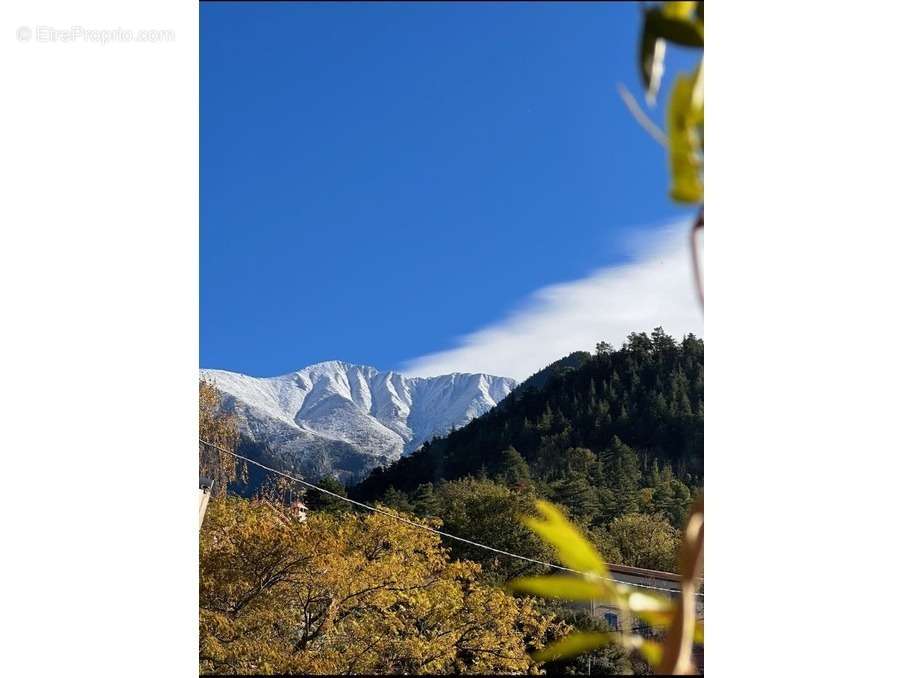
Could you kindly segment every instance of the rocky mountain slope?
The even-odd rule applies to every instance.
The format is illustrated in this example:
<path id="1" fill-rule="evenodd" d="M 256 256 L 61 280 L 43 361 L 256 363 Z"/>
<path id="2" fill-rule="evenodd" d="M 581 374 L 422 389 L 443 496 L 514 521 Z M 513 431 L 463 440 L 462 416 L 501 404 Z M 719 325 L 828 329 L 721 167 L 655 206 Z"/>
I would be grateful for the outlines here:
<path id="1" fill-rule="evenodd" d="M 213 382 L 223 394 L 223 409 L 237 416 L 246 451 L 313 478 L 331 474 L 346 482 L 358 481 L 372 468 L 389 463 L 419 448 L 424 442 L 458 428 L 491 409 L 514 389 L 516 382 L 512 379 L 481 374 L 454 374 L 424 378 L 414 378 L 335 360 L 312 365 L 296 372 L 272 378 L 259 378 L 221 370 L 201 370 L 201 378 Z"/>

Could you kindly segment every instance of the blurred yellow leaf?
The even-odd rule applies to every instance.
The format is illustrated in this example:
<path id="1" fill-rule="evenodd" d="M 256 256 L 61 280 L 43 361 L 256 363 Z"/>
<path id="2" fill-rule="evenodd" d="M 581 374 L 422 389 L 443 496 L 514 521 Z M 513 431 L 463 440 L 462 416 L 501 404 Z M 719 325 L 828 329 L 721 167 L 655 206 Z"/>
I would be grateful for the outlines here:
<path id="1" fill-rule="evenodd" d="M 532 657 L 538 662 L 546 662 L 570 657 L 597 649 L 612 641 L 615 634 L 594 632 L 579 632 L 573 633 L 535 653 Z"/>
<path id="2" fill-rule="evenodd" d="M 672 610 L 670 611 L 660 611 L 645 610 L 641 611 L 634 611 L 635 615 L 652 626 L 669 626 L 672 620 L 673 614 Z"/>
<path id="3" fill-rule="evenodd" d="M 547 501 L 538 500 L 535 507 L 545 517 L 544 521 L 528 517 L 523 520 L 525 524 L 556 549 L 560 562 L 572 569 L 582 572 L 592 573 L 605 577 L 609 575 L 606 565 L 591 543 L 586 540 L 578 530 L 564 516 L 559 510 Z"/>
<path id="4" fill-rule="evenodd" d="M 562 576 L 547 576 L 545 577 L 524 577 L 513 580 L 507 585 L 512 589 L 520 592 L 529 593 L 554 598 L 577 601 L 588 601 L 611 597 L 611 589 L 600 582 L 594 582 L 576 577 Z"/>
<path id="5" fill-rule="evenodd" d="M 693 18 L 696 8 L 697 2 L 693 1 L 669 1 L 663 3 L 662 9 L 662 13 L 665 17 L 674 19 L 689 20 Z"/>
<path id="6" fill-rule="evenodd" d="M 635 613 L 650 612 L 670 612 L 673 608 L 673 604 L 671 600 L 663 596 L 644 591 L 640 591 L 626 587 L 623 593 L 628 608 Z"/>
<path id="7" fill-rule="evenodd" d="M 614 602 L 625 616 L 632 614 L 655 627 L 671 627 L 678 608 L 673 599 L 611 580 L 606 564 L 596 550 L 566 518 L 562 512 L 546 501 L 538 501 L 535 506 L 543 519 L 525 517 L 524 523 L 555 548 L 561 561 L 568 567 L 585 574 L 585 578 L 565 576 L 522 577 L 509 583 L 510 589 L 547 597 L 574 601 L 603 600 Z M 536 653 L 533 657 L 536 661 L 543 662 L 566 658 L 594 650 L 610 642 L 616 642 L 626 648 L 640 651 L 649 663 L 659 668 L 666 661 L 663 644 L 633 634 L 587 632 L 572 634 Z M 684 116 L 693 124 L 703 116 L 703 108 L 693 100 L 693 93 L 700 78 L 700 68 L 691 78 L 683 77 L 689 84 L 681 95 L 686 99 Z M 694 627 L 695 642 L 704 642 L 700 620 Z"/>
<path id="8" fill-rule="evenodd" d="M 701 64 L 692 74 L 678 76 L 671 95 L 668 116 L 668 133 L 670 141 L 670 154 L 672 182 L 671 195 L 675 201 L 690 203 L 697 203 L 703 201 L 703 192 L 701 156 L 701 137 L 698 131 L 704 122 L 703 89 L 703 73 Z"/>
<path id="9" fill-rule="evenodd" d="M 665 611 L 634 611 L 635 615 L 652 626 L 670 626 L 673 619 L 673 610 Z M 694 641 L 699 644 L 703 644 L 703 621 L 700 619 L 695 622 Z"/>
<path id="10" fill-rule="evenodd" d="M 659 643 L 651 640 L 644 640 L 638 647 L 639 650 L 648 662 L 653 666 L 659 665 L 661 661 L 663 653 L 663 648 Z"/>

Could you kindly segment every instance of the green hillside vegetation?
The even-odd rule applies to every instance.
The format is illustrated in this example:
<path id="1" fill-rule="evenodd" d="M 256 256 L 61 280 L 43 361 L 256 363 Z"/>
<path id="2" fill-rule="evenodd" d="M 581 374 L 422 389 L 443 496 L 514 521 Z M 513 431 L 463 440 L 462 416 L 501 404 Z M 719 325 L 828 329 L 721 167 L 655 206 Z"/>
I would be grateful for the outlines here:
<path id="1" fill-rule="evenodd" d="M 608 561 L 652 569 L 674 570 L 679 533 L 693 499 L 703 484 L 703 341 L 690 334 L 678 342 L 657 327 L 651 334 L 633 332 L 619 350 L 601 342 L 594 355 L 578 352 L 552 364 L 529 379 L 492 411 L 384 469 L 378 469 L 349 493 L 356 499 L 381 502 L 419 516 L 441 516 L 447 532 L 540 559 L 545 559 L 544 547 L 521 526 L 518 519 L 537 498 L 545 498 L 567 509 L 571 517 L 585 528 Z M 482 563 L 486 572 L 503 579 L 538 568 L 449 541 L 453 554 Z"/>
<path id="2" fill-rule="evenodd" d="M 517 386 L 512 393 L 515 397 L 531 389 L 540 390 L 550 380 L 555 377 L 575 369 L 582 367 L 592 357 L 591 353 L 583 351 L 577 351 L 552 363 L 530 377 L 525 381 Z"/>

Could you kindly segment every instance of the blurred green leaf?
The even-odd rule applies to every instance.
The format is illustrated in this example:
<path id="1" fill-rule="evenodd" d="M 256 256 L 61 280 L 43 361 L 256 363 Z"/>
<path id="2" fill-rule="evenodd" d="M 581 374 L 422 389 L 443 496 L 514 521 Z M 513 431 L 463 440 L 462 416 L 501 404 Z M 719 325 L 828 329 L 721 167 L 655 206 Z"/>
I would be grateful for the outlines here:
<path id="1" fill-rule="evenodd" d="M 585 632 L 575 632 L 533 654 L 534 659 L 538 662 L 546 662 L 570 657 L 597 649 L 614 640 L 614 633 Z"/>
<path id="2" fill-rule="evenodd" d="M 534 594 L 552 598 L 577 601 L 588 601 L 609 598 L 612 593 L 612 589 L 601 582 L 594 582 L 581 578 L 565 576 L 547 576 L 545 577 L 524 577 L 513 580 L 508 585 L 511 589 L 521 592 Z"/>
<path id="3" fill-rule="evenodd" d="M 546 520 L 544 521 L 529 517 L 524 518 L 524 523 L 548 543 L 555 547 L 560 562 L 572 569 L 585 573 L 592 573 L 605 577 L 610 576 L 606 565 L 591 543 L 586 540 L 579 531 L 564 516 L 560 511 L 547 501 L 540 500 L 536 502 L 536 507 Z"/>
<path id="4" fill-rule="evenodd" d="M 701 63 L 692 74 L 678 76 L 671 95 L 668 116 L 668 132 L 670 144 L 671 177 L 672 181 L 671 196 L 676 201 L 688 203 L 697 203 L 703 201 L 703 186 L 701 176 L 701 153 L 702 147 L 700 129 L 704 122 L 703 91 L 703 72 Z"/>

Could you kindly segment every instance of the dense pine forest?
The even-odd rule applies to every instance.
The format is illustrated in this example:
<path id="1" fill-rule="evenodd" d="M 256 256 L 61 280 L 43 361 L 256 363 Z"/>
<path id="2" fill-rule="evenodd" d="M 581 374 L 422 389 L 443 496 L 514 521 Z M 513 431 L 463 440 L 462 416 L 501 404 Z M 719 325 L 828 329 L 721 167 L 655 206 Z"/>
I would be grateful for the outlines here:
<path id="1" fill-rule="evenodd" d="M 490 539 L 497 546 L 531 543 L 529 534 L 517 527 L 516 516 L 538 496 L 568 508 L 570 515 L 592 533 L 603 552 L 613 562 L 672 570 L 678 534 L 691 501 L 703 484 L 704 341 L 690 334 L 678 342 L 658 327 L 652 333 L 632 333 L 619 349 L 600 342 L 594 355 L 578 352 L 559 360 L 527 380 L 492 411 L 388 467 L 377 470 L 350 491 L 355 498 L 383 503 L 422 516 L 441 516 L 447 528 L 469 538 Z M 449 543 L 463 558 L 486 558 Z M 509 576 L 509 565 L 498 567 Z"/>

